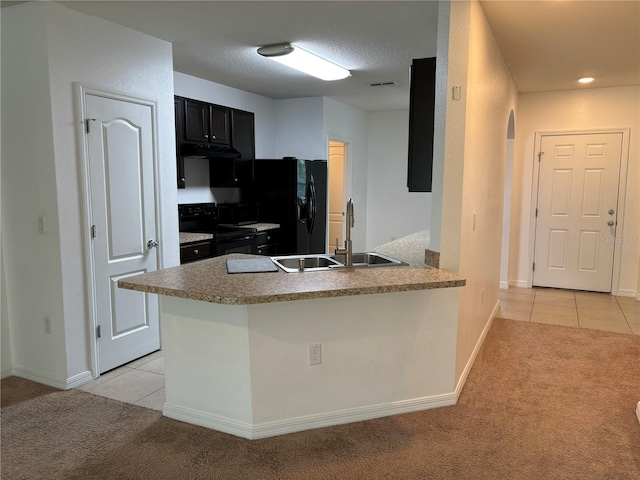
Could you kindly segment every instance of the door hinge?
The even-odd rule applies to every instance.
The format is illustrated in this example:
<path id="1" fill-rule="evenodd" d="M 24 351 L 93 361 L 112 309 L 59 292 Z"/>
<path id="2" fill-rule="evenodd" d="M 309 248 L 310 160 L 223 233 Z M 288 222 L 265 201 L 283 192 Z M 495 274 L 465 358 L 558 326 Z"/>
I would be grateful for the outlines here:
<path id="1" fill-rule="evenodd" d="M 540 163 L 541 159 L 541 158 L 544 154 L 544 152 L 539 152 L 537 156 L 538 156 L 538 160 Z"/>
<path id="2" fill-rule="evenodd" d="M 101 327 L 99 324 L 96 328 L 96 336 L 98 339 L 101 338 Z"/>
<path id="3" fill-rule="evenodd" d="M 95 121 L 97 120 L 94 118 L 90 118 L 85 120 L 86 133 L 91 133 L 91 131 L 90 122 Z"/>
<path id="4" fill-rule="evenodd" d="M 535 261 L 532 266 L 532 269 L 534 273 L 535 271 Z"/>
<path id="5" fill-rule="evenodd" d="M 91 237 L 92 239 L 96 238 L 97 234 L 97 230 L 96 225 L 92 225 L 91 228 Z"/>

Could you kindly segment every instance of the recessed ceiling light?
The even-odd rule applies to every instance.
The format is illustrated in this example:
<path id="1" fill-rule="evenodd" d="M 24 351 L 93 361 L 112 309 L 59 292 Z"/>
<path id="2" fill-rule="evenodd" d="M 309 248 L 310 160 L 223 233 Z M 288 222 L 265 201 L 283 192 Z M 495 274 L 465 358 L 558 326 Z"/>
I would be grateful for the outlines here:
<path id="1" fill-rule="evenodd" d="M 582 77 L 578 79 L 578 82 L 582 84 L 586 84 L 590 83 L 594 81 L 594 77 Z"/>
<path id="2" fill-rule="evenodd" d="M 330 81 L 342 79 L 351 76 L 350 71 L 338 65 L 301 48 L 295 44 L 288 44 L 271 45 L 258 48 L 257 52 L 261 55 L 277 62 L 326 81 Z"/>

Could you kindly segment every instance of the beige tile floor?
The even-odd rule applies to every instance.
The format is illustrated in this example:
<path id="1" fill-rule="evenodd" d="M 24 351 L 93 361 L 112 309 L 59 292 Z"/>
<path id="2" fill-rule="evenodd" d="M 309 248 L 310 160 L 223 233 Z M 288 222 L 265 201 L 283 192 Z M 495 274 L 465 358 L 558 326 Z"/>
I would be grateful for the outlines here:
<path id="1" fill-rule="evenodd" d="M 606 294 L 543 288 L 526 289 L 522 288 L 510 288 L 499 292 L 500 308 L 497 316 L 509 319 L 575 327 L 611 331 L 620 333 L 640 335 L 640 303 L 629 297 L 617 297 Z M 161 350 L 104 374 L 93 382 L 83 385 L 80 389 L 94 394 L 161 411 L 165 402 L 164 385 L 164 358 Z"/>
<path id="2" fill-rule="evenodd" d="M 500 304 L 500 309 L 497 316 L 503 318 L 541 323 L 609 331 L 620 333 L 640 335 L 640 303 L 632 297 L 620 297 L 602 293 L 576 291 L 537 287 L 532 289 L 520 288 L 510 288 L 499 292 Z"/>
<path id="3" fill-rule="evenodd" d="M 79 387 L 79 389 L 101 396 L 161 411 L 165 402 L 164 383 L 164 361 L 163 352 L 160 350 L 104 374 L 94 381 Z"/>

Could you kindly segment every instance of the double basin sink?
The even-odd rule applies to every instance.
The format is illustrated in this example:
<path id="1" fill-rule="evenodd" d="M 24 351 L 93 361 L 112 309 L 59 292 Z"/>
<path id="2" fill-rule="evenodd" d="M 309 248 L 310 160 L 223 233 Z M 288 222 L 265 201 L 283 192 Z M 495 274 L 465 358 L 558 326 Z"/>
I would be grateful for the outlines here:
<path id="1" fill-rule="evenodd" d="M 352 266 L 346 266 L 346 255 L 311 254 L 301 255 L 292 255 L 271 257 L 271 260 L 280 268 L 288 273 L 292 273 L 306 271 L 317 271 L 330 270 L 338 268 L 367 267 L 396 266 L 405 266 L 409 264 L 378 253 L 368 252 L 366 253 L 356 253 L 352 254 Z"/>

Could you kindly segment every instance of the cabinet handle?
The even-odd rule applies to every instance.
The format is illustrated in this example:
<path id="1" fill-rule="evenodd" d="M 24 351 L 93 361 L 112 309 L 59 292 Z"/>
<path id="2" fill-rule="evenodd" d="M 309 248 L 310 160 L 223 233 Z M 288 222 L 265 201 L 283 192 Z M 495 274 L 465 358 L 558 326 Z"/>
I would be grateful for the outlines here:
<path id="1" fill-rule="evenodd" d="M 184 178 L 180 178 L 180 182 L 183 183 L 185 182 L 185 178 L 183 177 Z"/>
<path id="2" fill-rule="evenodd" d="M 205 134 L 204 137 L 205 138 L 209 139 L 209 135 L 207 134 Z"/>
<path id="3" fill-rule="evenodd" d="M 212 134 L 211 139 L 216 139 L 216 137 L 217 136 L 213 135 Z"/>
<path id="4" fill-rule="evenodd" d="M 199 250 L 198 249 L 194 249 L 194 254 L 198 254 L 199 252 Z"/>

